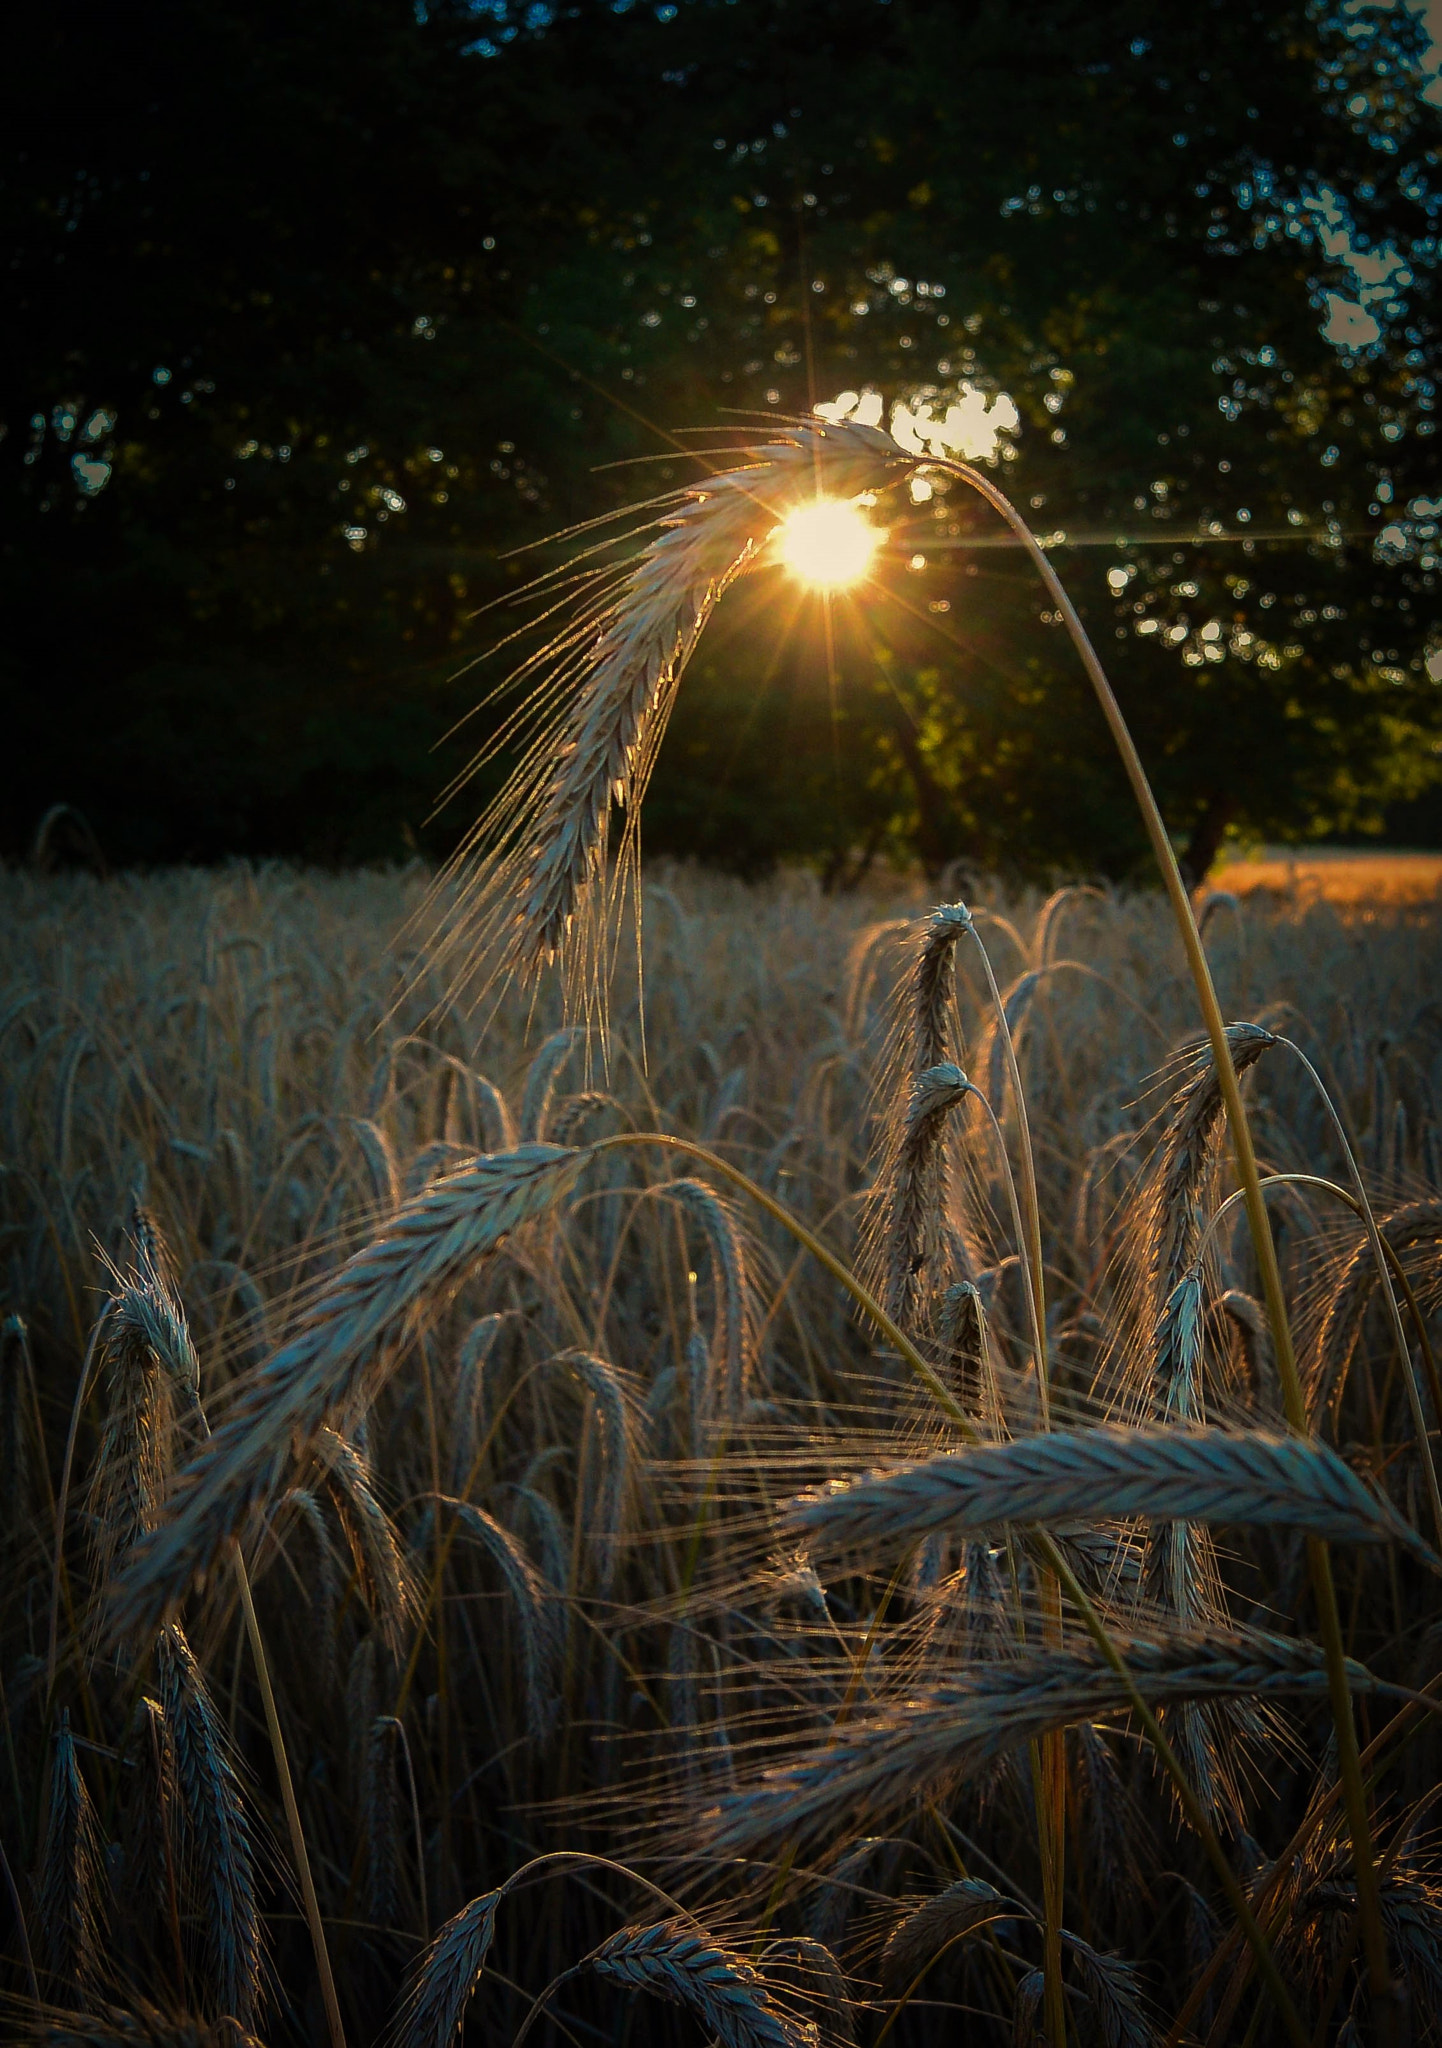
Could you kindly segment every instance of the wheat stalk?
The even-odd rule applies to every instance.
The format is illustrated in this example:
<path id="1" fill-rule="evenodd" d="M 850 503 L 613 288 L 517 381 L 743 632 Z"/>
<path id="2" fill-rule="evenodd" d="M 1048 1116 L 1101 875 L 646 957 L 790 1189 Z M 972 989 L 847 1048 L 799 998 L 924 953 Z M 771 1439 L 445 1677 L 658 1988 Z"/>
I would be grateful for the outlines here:
<path id="1" fill-rule="evenodd" d="M 687 2008 L 724 2048 L 817 2048 L 817 2028 L 782 2011 L 757 1971 L 741 1956 L 724 1948 L 686 1920 L 672 1919 L 648 1926 L 623 1928 L 590 1956 L 590 1965 L 599 1975 L 628 1988 L 648 1990 Z"/>
<path id="2" fill-rule="evenodd" d="M 480 1979 L 494 1936 L 496 1913 L 505 1888 L 501 1887 L 475 1898 L 442 1926 L 413 1967 L 404 1997 L 390 2032 L 394 2048 L 450 2048 L 464 2021 L 466 2009 Z"/>
<path id="3" fill-rule="evenodd" d="M 685 666 L 724 591 L 759 560 L 777 520 L 794 505 L 817 495 L 849 499 L 903 477 L 917 462 L 879 429 L 807 421 L 755 451 L 745 466 L 714 475 L 641 508 L 652 515 L 632 536 L 650 535 L 639 550 L 576 575 L 570 566 L 531 587 L 550 599 L 570 580 L 547 642 L 502 687 L 503 694 L 530 685 L 530 697 L 502 728 L 502 745 L 530 726 L 523 758 L 473 833 L 460 865 L 461 888 L 445 923 L 453 957 L 492 984 L 513 973 L 530 979 L 566 945 L 569 988 L 595 991 L 606 966 L 605 930 L 625 884 L 634 850 L 638 809 Z M 614 879 L 607 879 L 613 808 L 623 813 L 621 856 Z"/>
<path id="4" fill-rule="evenodd" d="M 79 1768 L 68 1710 L 62 1712 L 52 1757 L 48 1812 L 37 1887 L 37 1899 L 42 1952 L 48 1968 L 65 1991 L 83 2002 L 101 1975 L 104 1920 L 100 1838 L 93 1803 Z"/>
<path id="5" fill-rule="evenodd" d="M 701 1814 L 686 1845 L 711 1857 L 754 1854 L 779 1843 L 805 1844 L 905 1807 L 909 1802 L 977 1772 L 992 1759 L 1069 1725 L 1128 1710 L 1130 1694 L 1122 1679 L 1094 1647 L 1033 1652 L 972 1667 L 951 1682 L 912 1689 L 904 1698 L 868 1710 L 833 1728 L 825 1745 L 779 1764 Z M 1151 1706 L 1192 1699 L 1326 1692 L 1329 1676 L 1321 1653 L 1312 1645 L 1254 1631 L 1216 1630 L 1114 1638 L 1140 1696 Z M 1376 1683 L 1362 1666 L 1347 1662 L 1348 1685 L 1365 1691 Z"/>
<path id="6" fill-rule="evenodd" d="M 985 1880 L 968 1877 L 959 1879 L 913 1907 L 889 1932 L 880 1956 L 883 1981 L 910 1981 L 942 1950 L 977 1929 L 1017 1915 L 1015 1904 Z"/>
<path id="7" fill-rule="evenodd" d="M 1100 1426 L 973 1446 L 857 1482 L 840 1482 L 792 1501 L 786 1512 L 786 1526 L 803 1540 L 854 1547 L 910 1539 L 934 1530 L 977 1531 L 1007 1523 L 1053 1527 L 1112 1516 L 1286 1526 L 1348 1542 L 1400 1541 L 1429 1560 L 1432 1554 L 1385 1498 L 1371 1489 L 1324 1443 L 1268 1433 L 1195 1429 L 1139 1430 Z"/>
<path id="8" fill-rule="evenodd" d="M 253 2020 L 260 1995 L 263 1947 L 250 1825 L 226 1737 L 199 1666 L 180 1627 L 172 1622 L 161 1629 L 156 1648 L 165 1725 L 173 1751 L 189 1862 L 202 1910 L 205 1946 L 217 2008 L 248 2027 Z"/>
<path id="9" fill-rule="evenodd" d="M 132 1628 L 158 1617 L 242 1526 L 253 1504 L 275 1492 L 294 1449 L 312 1444 L 331 1419 L 372 1401 L 393 1363 L 393 1343 L 405 1317 L 425 1300 L 456 1284 L 472 1266 L 522 1226 L 556 1209 L 573 1187 L 587 1155 L 567 1149 L 531 1143 L 506 1154 L 488 1155 L 435 1183 L 401 1207 L 378 1236 L 325 1283 L 294 1336 L 249 1382 L 224 1422 L 177 1476 L 170 1515 L 137 1548 L 114 1590 L 112 1616 L 116 1629 Z"/>

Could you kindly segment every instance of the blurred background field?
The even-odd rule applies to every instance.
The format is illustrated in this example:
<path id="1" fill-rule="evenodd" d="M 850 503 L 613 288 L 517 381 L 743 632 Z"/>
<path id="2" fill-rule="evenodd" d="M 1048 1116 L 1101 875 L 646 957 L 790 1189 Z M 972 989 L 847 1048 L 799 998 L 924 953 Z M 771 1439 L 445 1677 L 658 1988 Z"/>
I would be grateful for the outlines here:
<path id="1" fill-rule="evenodd" d="M 1209 877 L 1209 886 L 1246 895 L 1264 893 L 1294 907 L 1318 900 L 1364 912 L 1406 907 L 1436 911 L 1442 907 L 1442 855 L 1408 851 L 1362 851 L 1346 848 L 1270 847 L 1249 855 L 1220 860 Z"/>

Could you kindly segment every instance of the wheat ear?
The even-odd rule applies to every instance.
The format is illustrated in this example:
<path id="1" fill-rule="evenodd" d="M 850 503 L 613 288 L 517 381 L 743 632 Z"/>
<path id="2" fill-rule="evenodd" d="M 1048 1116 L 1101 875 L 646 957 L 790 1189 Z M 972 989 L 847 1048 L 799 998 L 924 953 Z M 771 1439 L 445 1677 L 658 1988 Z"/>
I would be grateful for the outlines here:
<path id="1" fill-rule="evenodd" d="M 914 1311 L 922 1277 L 942 1246 L 948 1188 L 941 1114 L 951 1102 L 933 1102 L 936 1117 L 922 1114 L 916 1091 L 923 1075 L 956 1068 L 960 1046 L 955 997 L 955 946 L 971 927 L 970 915 L 962 905 L 939 905 L 921 927 L 909 972 L 898 998 L 877 1084 L 878 1134 L 872 1182 L 863 1217 L 860 1273 L 896 1321 L 905 1322 Z"/>
<path id="2" fill-rule="evenodd" d="M 780 1843 L 803 1845 L 905 1807 L 912 1800 L 973 1774 L 993 1758 L 1073 1723 L 1127 1711 L 1132 1697 L 1124 1681 L 1094 1647 L 1028 1653 L 972 1667 L 953 1682 L 915 1689 L 832 1730 L 824 1746 L 777 1765 L 700 1815 L 687 1843 L 709 1856 L 750 1855 Z M 1329 1677 L 1322 1653 L 1313 1645 L 1253 1631 L 1216 1630 L 1115 1638 L 1117 1649 L 1141 1697 L 1152 1707 L 1186 1699 L 1326 1692 Z M 1363 1667 L 1349 1660 L 1345 1669 L 1351 1689 L 1369 1690 L 1375 1682 Z"/>
<path id="3" fill-rule="evenodd" d="M 394 2048 L 451 2048 L 464 2020 L 466 2009 L 480 1979 L 494 1935 L 496 1912 L 504 1890 L 500 1887 L 471 1901 L 441 1927 L 414 1967 L 390 2034 Z"/>
<path id="4" fill-rule="evenodd" d="M 201 1671 L 179 1626 L 170 1622 L 159 1632 L 157 1662 L 166 1727 L 173 1750 L 191 1875 L 203 1918 L 205 1947 L 216 2007 L 248 2027 L 253 2021 L 260 1994 L 263 1948 L 251 1830 L 223 1725 L 213 1705 Z"/>
<path id="5" fill-rule="evenodd" d="M 527 1732 L 534 1740 L 544 1739 L 555 1726 L 560 1706 L 558 1689 L 561 1648 L 553 1607 L 553 1593 L 530 1560 L 519 1540 L 490 1516 L 470 1502 L 441 1495 L 433 1497 L 436 1508 L 451 1511 L 463 1531 L 480 1542 L 489 1553 L 506 1582 L 516 1616 L 522 1651 L 522 1663 L 527 1705 Z"/>
<path id="6" fill-rule="evenodd" d="M 49 1806 L 37 1888 L 38 1917 L 43 1958 L 59 1984 L 80 2003 L 86 2001 L 100 1975 L 103 1926 L 100 1841 L 93 1805 L 78 1763 L 68 1710 L 62 1712 L 52 1758 Z"/>
<path id="7" fill-rule="evenodd" d="M 382 1231 L 323 1285 L 294 1336 L 248 1383 L 226 1419 L 177 1477 L 170 1514 L 137 1548 L 113 1595 L 112 1622 L 121 1629 L 159 1618 L 199 1571 L 212 1563 L 227 1538 L 237 1536 L 253 1504 L 277 1492 L 294 1447 L 306 1448 L 333 1418 L 371 1400 L 393 1367 L 393 1343 L 408 1312 L 459 1281 L 472 1265 L 523 1225 L 556 1209 L 572 1188 L 587 1155 L 564 1148 L 526 1144 L 509 1153 L 487 1156 L 429 1186 L 390 1218 Z"/>
<path id="8" fill-rule="evenodd" d="M 317 1433 L 317 1451 L 329 1479 L 331 1493 L 351 1554 L 359 1584 L 375 1612 L 390 1648 L 396 1649 L 402 1625 L 412 1606 L 412 1592 L 404 1560 L 389 1519 L 373 1493 L 368 1465 L 352 1443 L 335 1431 L 324 1427 Z"/>
<path id="9" fill-rule="evenodd" d="M 744 1238 L 732 1205 L 714 1189 L 697 1179 L 685 1177 L 657 1185 L 655 1195 L 672 1195 L 703 1232 L 709 1249 L 714 1307 L 714 1340 L 720 1372 L 719 1389 L 708 1372 L 697 1411 L 708 1420 L 739 1421 L 744 1404 L 753 1349 L 750 1283 Z"/>
<path id="10" fill-rule="evenodd" d="M 522 760 L 475 830 L 459 861 L 460 886 L 445 921 L 453 954 L 492 985 L 512 972 L 530 978 L 565 945 L 572 991 L 595 990 L 606 968 L 605 931 L 630 869 L 639 806 L 683 672 L 720 597 L 738 576 L 759 562 L 777 520 L 793 505 L 820 494 L 848 499 L 902 477 L 918 463 L 879 429 L 808 421 L 788 427 L 785 437 L 754 450 L 746 466 L 711 476 L 640 508 L 651 516 L 629 536 L 599 543 L 601 565 L 576 574 L 572 564 L 530 587 L 536 596 L 551 599 L 551 638 L 502 686 L 501 695 L 529 687 L 529 696 L 503 725 L 501 745 L 526 734 Z M 608 882 L 613 809 L 623 813 L 622 857 Z M 616 560 L 615 545 L 644 536 L 645 545 Z"/>
<path id="11" fill-rule="evenodd" d="M 981 1928 L 1016 1915 L 1016 1905 L 985 1880 L 968 1877 L 956 1880 L 941 1891 L 915 1905 L 890 1931 L 881 1953 L 881 1971 L 884 1982 L 909 1981 L 944 1948 Z"/>
<path id="12" fill-rule="evenodd" d="M 601 1976 L 628 1988 L 648 1990 L 688 2009 L 724 2048 L 815 2048 L 818 2038 L 815 2026 L 795 2019 L 780 2008 L 758 1972 L 740 1955 L 725 1948 L 686 1920 L 670 1919 L 650 1926 L 623 1928 L 590 1956 L 590 1965 Z"/>
<path id="13" fill-rule="evenodd" d="M 805 1541 L 848 1546 L 912 1539 L 935 1529 L 979 1530 L 1007 1523 L 1055 1526 L 1116 1516 L 1163 1520 L 1288 1526 L 1336 1540 L 1363 1542 L 1398 1540 L 1429 1560 L 1432 1554 L 1385 1498 L 1368 1487 L 1330 1448 L 1320 1442 L 1269 1433 L 1195 1429 L 1138 1430 L 1103 1426 L 974 1446 L 857 1482 L 839 1482 L 790 1504 L 786 1525 Z"/>
<path id="14" fill-rule="evenodd" d="M 1204 1222 L 1200 1207 L 1202 1194 L 1219 1149 L 1224 1105 L 1221 1081 L 1209 1047 L 1192 1048 L 1200 1063 L 1196 1071 L 1172 1097 L 1157 1166 L 1150 1183 L 1146 1228 L 1155 1305 L 1158 1311 L 1196 1255 Z M 1278 1041 L 1273 1033 L 1256 1024 L 1241 1022 L 1228 1025 L 1226 1033 L 1234 1068 L 1238 1076 L 1256 1063 Z"/>

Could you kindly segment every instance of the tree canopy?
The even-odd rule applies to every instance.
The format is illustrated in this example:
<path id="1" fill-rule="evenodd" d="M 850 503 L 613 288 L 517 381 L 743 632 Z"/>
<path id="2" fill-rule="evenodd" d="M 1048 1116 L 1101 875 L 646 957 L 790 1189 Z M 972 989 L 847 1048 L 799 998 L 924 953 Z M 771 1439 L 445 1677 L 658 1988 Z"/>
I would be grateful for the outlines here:
<path id="1" fill-rule="evenodd" d="M 492 620 L 474 614 L 524 579 L 519 545 L 693 473 L 677 429 L 791 412 L 867 390 L 924 421 L 958 404 L 1049 544 L 1117 683 L 1169 820 L 1202 868 L 1229 822 L 1281 837 L 1363 829 L 1434 784 L 1442 739 L 1435 402 L 1439 116 L 1420 19 L 1402 6 L 1043 0 L 1024 14 L 995 0 L 685 0 L 662 6 L 233 0 L 169 0 L 134 15 L 34 9 L 12 33 L 1 199 L 11 287 L 0 362 L 0 570 L 9 625 L 1 661 L 17 748 L 4 849 L 17 852 L 49 803 L 75 803 L 119 859 L 278 852 L 342 858 L 448 847 L 470 813 L 429 807 L 472 743 Z M 843 878 L 877 850 L 1030 869 L 1126 871 L 1141 849 L 1119 771 L 1045 594 L 982 505 L 942 489 L 892 509 L 881 591 L 863 606 L 784 613 L 757 586 L 732 593 L 687 680 L 647 807 L 646 841 L 751 868 L 798 855 Z"/>

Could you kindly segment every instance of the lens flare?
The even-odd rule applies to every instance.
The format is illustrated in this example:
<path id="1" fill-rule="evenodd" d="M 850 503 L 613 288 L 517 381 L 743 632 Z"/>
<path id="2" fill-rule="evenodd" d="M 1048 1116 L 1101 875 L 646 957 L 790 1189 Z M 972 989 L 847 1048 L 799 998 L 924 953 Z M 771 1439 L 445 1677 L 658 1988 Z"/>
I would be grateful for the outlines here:
<path id="1" fill-rule="evenodd" d="M 817 589 L 834 591 L 849 587 L 866 576 L 885 533 L 871 524 L 859 506 L 845 500 L 820 498 L 798 508 L 781 521 L 777 541 L 778 555 L 785 566 L 801 581 Z"/>

